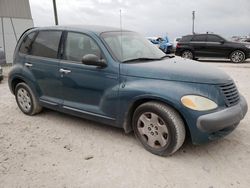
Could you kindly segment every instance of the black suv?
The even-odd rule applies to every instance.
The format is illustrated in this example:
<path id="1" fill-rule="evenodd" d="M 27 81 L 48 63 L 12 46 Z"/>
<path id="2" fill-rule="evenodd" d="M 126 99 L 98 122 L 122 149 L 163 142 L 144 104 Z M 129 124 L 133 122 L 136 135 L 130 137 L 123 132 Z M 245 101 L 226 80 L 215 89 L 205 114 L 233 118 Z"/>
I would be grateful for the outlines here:
<path id="1" fill-rule="evenodd" d="M 195 59 L 199 57 L 207 57 L 224 58 L 228 58 L 234 63 L 240 63 L 246 61 L 244 60 L 250 57 L 250 44 L 246 43 L 231 42 L 218 35 L 212 34 L 194 34 L 196 35 L 191 35 L 183 36 L 181 40 L 178 43 L 176 47 L 176 55 L 182 56 L 182 57 L 191 59 Z"/>

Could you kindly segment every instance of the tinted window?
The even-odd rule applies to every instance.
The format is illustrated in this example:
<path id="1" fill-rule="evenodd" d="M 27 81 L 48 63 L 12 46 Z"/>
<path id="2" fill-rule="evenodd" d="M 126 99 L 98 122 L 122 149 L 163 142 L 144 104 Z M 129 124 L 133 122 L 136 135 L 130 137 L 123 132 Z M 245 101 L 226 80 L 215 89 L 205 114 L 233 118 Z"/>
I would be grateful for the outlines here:
<path id="1" fill-rule="evenodd" d="M 61 36 L 62 31 L 39 31 L 39 32 L 35 40 L 32 45 L 30 52 L 31 55 L 44 57 L 53 58 L 57 58 L 57 53 Z"/>
<path id="2" fill-rule="evenodd" d="M 28 34 L 24 39 L 21 44 L 20 49 L 19 47 L 19 52 L 26 54 L 30 53 L 29 52 L 30 46 L 33 39 L 36 33 L 37 32 L 33 32 L 29 34 Z"/>
<path id="3" fill-rule="evenodd" d="M 81 62 L 83 56 L 89 54 L 94 54 L 101 58 L 101 53 L 99 48 L 95 42 L 88 36 L 83 34 L 70 32 L 67 34 L 67 38 L 65 44 L 64 55 L 64 59 L 74 61 Z"/>
<path id="4" fill-rule="evenodd" d="M 208 35 L 207 37 L 207 41 L 210 42 L 220 42 L 222 39 L 220 37 L 213 35 Z"/>
<path id="5" fill-rule="evenodd" d="M 178 43 L 181 39 L 182 38 L 176 38 L 176 40 Z"/>
<path id="6" fill-rule="evenodd" d="M 191 40 L 192 36 L 190 35 L 188 36 L 184 36 L 178 41 L 183 42 L 187 42 Z"/>
<path id="7" fill-rule="evenodd" d="M 206 36 L 204 35 L 195 35 L 192 39 L 192 41 L 200 41 L 198 42 L 202 41 L 206 41 Z"/>

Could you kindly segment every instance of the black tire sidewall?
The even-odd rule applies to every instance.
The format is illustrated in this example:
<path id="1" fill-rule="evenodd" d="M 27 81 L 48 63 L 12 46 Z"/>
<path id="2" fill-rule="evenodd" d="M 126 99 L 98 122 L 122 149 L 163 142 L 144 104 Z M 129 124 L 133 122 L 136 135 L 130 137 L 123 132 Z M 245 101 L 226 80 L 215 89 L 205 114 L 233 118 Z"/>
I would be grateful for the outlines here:
<path id="1" fill-rule="evenodd" d="M 34 110 L 34 101 L 33 96 L 31 92 L 32 92 L 30 88 L 25 84 L 24 83 L 20 83 L 16 86 L 15 91 L 15 95 L 16 101 L 20 110 L 25 114 L 30 115 L 32 115 Z M 28 93 L 30 97 L 31 101 L 31 107 L 29 111 L 28 112 L 23 110 L 23 109 L 19 103 L 17 97 L 17 91 L 21 88 L 25 89 Z"/>
<path id="2" fill-rule="evenodd" d="M 172 120 L 166 112 L 156 107 L 154 107 L 150 105 L 144 105 L 135 110 L 132 122 L 133 126 L 133 128 L 136 138 L 141 142 L 145 149 L 149 151 L 154 154 L 159 155 L 166 155 L 171 154 L 175 147 L 177 143 L 176 136 L 176 130 L 174 124 Z M 158 149 L 150 147 L 147 143 L 145 143 L 142 137 L 138 131 L 137 126 L 137 122 L 140 116 L 146 112 L 151 112 L 156 114 L 161 117 L 167 126 L 167 128 L 169 132 L 169 139 L 167 144 L 163 147 Z"/>
<path id="3" fill-rule="evenodd" d="M 181 55 L 183 58 L 183 54 L 186 52 L 190 52 L 192 54 L 192 58 L 187 58 L 190 59 L 194 59 L 195 57 L 194 58 L 194 53 L 190 50 L 186 50 L 182 51 Z"/>

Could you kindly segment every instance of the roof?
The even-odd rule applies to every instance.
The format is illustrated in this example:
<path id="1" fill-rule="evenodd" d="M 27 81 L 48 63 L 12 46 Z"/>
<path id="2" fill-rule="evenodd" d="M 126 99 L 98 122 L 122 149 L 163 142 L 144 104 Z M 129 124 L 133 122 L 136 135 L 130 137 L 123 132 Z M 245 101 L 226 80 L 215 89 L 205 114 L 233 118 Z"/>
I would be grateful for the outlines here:
<path id="1" fill-rule="evenodd" d="M 49 29 L 56 30 L 56 29 L 72 31 L 84 31 L 93 32 L 97 34 L 98 35 L 104 32 L 117 31 L 122 31 L 118 28 L 106 26 L 94 25 L 66 25 L 64 26 L 58 26 L 42 27 L 38 27 L 35 29 L 41 30 L 45 30 Z M 127 30 L 121 30 L 124 31 L 129 31 Z"/>

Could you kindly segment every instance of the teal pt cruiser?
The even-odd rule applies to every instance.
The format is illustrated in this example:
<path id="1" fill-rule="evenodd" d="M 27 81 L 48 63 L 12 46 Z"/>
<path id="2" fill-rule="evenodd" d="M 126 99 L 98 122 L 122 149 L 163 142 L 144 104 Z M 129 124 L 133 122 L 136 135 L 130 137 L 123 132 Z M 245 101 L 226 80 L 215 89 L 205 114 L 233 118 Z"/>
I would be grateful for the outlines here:
<path id="1" fill-rule="evenodd" d="M 23 113 L 29 115 L 34 115 L 41 112 L 42 108 L 46 108 L 92 120 L 124 129 L 126 133 L 133 131 L 136 137 L 148 151 L 154 154 L 164 156 L 171 155 L 183 145 L 186 135 L 190 135 L 193 144 L 200 144 L 223 137 L 233 131 L 244 117 L 248 109 L 246 101 L 239 92 L 233 80 L 224 72 L 201 63 L 165 54 L 146 39 L 135 32 L 100 26 L 54 26 L 56 27 L 34 28 L 29 29 L 23 33 L 18 42 L 14 54 L 13 67 L 9 74 L 9 88 L 15 96 L 17 104 Z"/>

